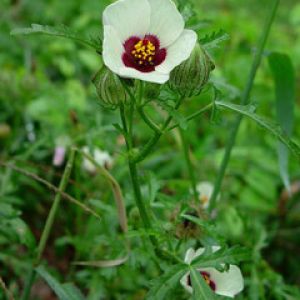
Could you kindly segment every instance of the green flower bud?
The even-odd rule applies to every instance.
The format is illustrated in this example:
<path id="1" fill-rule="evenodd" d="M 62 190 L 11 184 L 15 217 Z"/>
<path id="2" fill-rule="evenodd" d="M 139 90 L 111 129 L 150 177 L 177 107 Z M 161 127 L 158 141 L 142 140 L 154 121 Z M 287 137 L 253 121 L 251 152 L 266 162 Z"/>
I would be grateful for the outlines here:
<path id="1" fill-rule="evenodd" d="M 125 89 L 122 83 L 120 78 L 114 73 L 104 66 L 98 72 L 92 80 L 96 88 L 97 93 L 102 105 L 106 108 L 112 109 L 116 109 L 122 103 L 126 103 L 128 97 Z"/>
<path id="2" fill-rule="evenodd" d="M 170 75 L 169 85 L 171 89 L 178 93 L 184 97 L 189 97 L 198 95 L 201 91 L 204 86 L 208 81 L 211 72 L 215 67 L 212 61 L 204 49 L 197 43 L 190 57 L 180 65 L 173 70 Z"/>

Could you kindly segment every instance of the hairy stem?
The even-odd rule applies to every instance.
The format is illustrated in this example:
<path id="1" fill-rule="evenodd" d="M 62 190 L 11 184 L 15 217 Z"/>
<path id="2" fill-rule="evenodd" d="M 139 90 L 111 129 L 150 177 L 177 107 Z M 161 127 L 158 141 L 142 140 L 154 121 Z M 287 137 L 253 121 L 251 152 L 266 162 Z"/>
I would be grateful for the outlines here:
<path id="1" fill-rule="evenodd" d="M 149 127 L 150 128 L 155 132 L 160 133 L 160 130 L 158 126 L 148 117 L 144 111 L 143 107 L 139 107 L 137 108 L 140 115 L 144 121 Z"/>
<path id="2" fill-rule="evenodd" d="M 140 152 L 134 160 L 136 162 L 140 162 L 144 160 L 153 150 L 155 146 L 164 132 L 167 128 L 173 119 L 173 116 L 169 116 L 165 122 L 162 126 L 159 131 L 156 131 L 152 137 Z M 180 98 L 177 102 L 175 106 L 175 110 L 177 110 L 180 106 L 184 99 L 182 98 Z"/>
<path id="3" fill-rule="evenodd" d="M 201 115 L 205 112 L 212 108 L 214 105 L 213 101 L 212 103 L 209 104 L 204 107 L 198 111 L 185 118 L 185 121 L 188 122 L 196 118 Z M 169 127 L 168 130 L 170 131 L 180 126 L 180 124 L 178 123 L 176 124 L 175 124 Z"/>
<path id="4" fill-rule="evenodd" d="M 264 26 L 257 48 L 257 52 L 255 54 L 253 62 L 252 67 L 249 74 L 247 83 L 241 100 L 241 104 L 244 105 L 248 104 L 255 77 L 258 69 L 260 65 L 263 53 L 266 43 L 268 37 L 280 2 L 280 0 L 273 0 L 272 8 Z M 228 164 L 230 160 L 231 154 L 232 149 L 235 143 L 236 137 L 243 117 L 240 114 L 236 119 L 233 125 L 226 147 L 225 152 L 215 183 L 213 194 L 210 201 L 210 211 L 214 208 L 218 194 L 219 194 Z"/>
<path id="5" fill-rule="evenodd" d="M 145 205 L 143 201 L 142 196 L 139 179 L 136 162 L 134 162 L 132 158 L 133 146 L 133 141 L 132 132 L 128 130 L 128 128 L 124 106 L 120 106 L 120 114 L 124 133 L 124 137 L 126 142 L 128 154 L 128 163 L 130 174 L 132 184 L 134 193 L 135 201 L 137 206 L 144 226 L 146 230 L 151 230 L 152 228 L 150 216 L 149 216 Z M 150 236 L 150 240 L 156 249 L 158 244 L 155 238 Z M 128 117 L 130 118 L 129 123 L 133 121 L 130 119 L 134 116 L 131 112 Z"/>

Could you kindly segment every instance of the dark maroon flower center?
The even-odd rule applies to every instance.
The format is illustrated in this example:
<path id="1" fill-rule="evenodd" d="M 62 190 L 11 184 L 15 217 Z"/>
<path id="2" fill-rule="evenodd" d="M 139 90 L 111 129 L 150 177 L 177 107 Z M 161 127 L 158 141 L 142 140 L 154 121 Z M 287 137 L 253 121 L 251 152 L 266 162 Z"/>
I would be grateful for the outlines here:
<path id="1" fill-rule="evenodd" d="M 122 56 L 123 61 L 125 66 L 136 69 L 138 71 L 147 73 L 155 70 L 155 67 L 159 65 L 165 60 L 167 52 L 165 48 L 160 48 L 160 43 L 157 37 L 153 35 L 146 35 L 142 40 L 138 37 L 131 37 L 125 41 L 124 46 L 125 51 Z"/>
<path id="2" fill-rule="evenodd" d="M 200 273 L 205 281 L 210 287 L 214 292 L 216 290 L 216 286 L 215 282 L 213 282 L 210 278 L 210 274 L 206 272 L 201 272 L 200 270 Z M 190 274 L 187 279 L 187 284 L 192 287 L 191 279 Z"/>

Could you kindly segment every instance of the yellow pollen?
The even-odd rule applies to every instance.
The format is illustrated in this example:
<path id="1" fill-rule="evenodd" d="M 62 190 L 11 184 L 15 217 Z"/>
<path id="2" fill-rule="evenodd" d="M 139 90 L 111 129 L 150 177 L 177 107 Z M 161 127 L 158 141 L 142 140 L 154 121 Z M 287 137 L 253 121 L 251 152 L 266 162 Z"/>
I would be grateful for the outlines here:
<path id="1" fill-rule="evenodd" d="M 135 59 L 136 58 L 138 60 L 138 64 L 143 65 L 145 62 L 150 63 L 154 60 L 156 46 L 155 48 L 154 44 L 149 41 L 142 40 L 135 44 L 133 48 L 136 49 L 131 52 Z"/>
<path id="2" fill-rule="evenodd" d="M 211 282 L 209 277 L 207 275 L 203 275 L 205 282 L 209 285 L 210 285 L 210 281 Z"/>
<path id="3" fill-rule="evenodd" d="M 206 196 L 208 195 L 201 195 L 200 197 L 200 201 L 202 204 L 206 204 L 209 200 L 210 199 Z"/>

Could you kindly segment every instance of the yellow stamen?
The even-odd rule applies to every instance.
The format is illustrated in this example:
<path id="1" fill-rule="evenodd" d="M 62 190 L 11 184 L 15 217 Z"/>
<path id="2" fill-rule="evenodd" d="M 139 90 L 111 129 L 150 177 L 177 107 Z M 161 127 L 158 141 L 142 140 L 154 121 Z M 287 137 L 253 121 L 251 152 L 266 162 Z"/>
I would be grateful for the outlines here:
<path id="1" fill-rule="evenodd" d="M 141 40 L 135 45 L 134 46 L 134 50 L 131 52 L 134 57 L 134 58 L 138 59 L 138 63 L 141 65 L 145 63 L 145 62 L 150 63 L 153 61 L 155 55 L 155 51 L 156 47 L 155 48 L 154 44 L 149 41 Z"/>
<path id="2" fill-rule="evenodd" d="M 209 200 L 209 199 L 206 195 L 202 195 L 201 197 L 200 195 L 200 201 L 202 204 L 206 204 Z"/>

